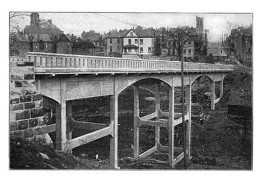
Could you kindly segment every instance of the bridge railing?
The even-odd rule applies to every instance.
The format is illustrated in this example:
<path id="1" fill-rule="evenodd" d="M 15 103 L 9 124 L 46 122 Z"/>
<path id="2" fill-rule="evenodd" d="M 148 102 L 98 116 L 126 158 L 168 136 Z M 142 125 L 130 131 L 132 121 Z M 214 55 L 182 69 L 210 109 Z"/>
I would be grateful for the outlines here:
<path id="1" fill-rule="evenodd" d="M 87 69 L 110 70 L 116 70 L 120 71 L 125 70 L 153 70 L 160 71 L 165 70 L 169 71 L 174 70 L 180 70 L 182 64 L 178 61 L 151 60 L 133 59 L 122 58 L 108 57 L 92 56 L 78 55 L 64 54 L 44 53 L 35 53 L 29 52 L 27 55 L 27 60 L 34 63 L 35 68 L 68 69 L 72 68 L 73 69 Z M 231 69 L 231 65 L 218 65 L 202 63 L 195 63 L 185 62 L 184 65 L 185 70 L 214 70 L 212 69 L 221 70 L 227 70 Z"/>

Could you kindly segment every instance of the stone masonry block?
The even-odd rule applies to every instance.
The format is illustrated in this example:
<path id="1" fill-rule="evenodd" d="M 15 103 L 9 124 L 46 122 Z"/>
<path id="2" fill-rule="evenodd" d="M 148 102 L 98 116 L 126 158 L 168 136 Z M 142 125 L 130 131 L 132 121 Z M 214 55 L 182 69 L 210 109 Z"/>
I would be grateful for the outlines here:
<path id="1" fill-rule="evenodd" d="M 44 115 L 44 113 L 43 108 L 38 108 L 40 109 L 32 109 L 31 112 L 31 118 L 39 117 Z"/>
<path id="2" fill-rule="evenodd" d="M 9 119 L 10 122 L 16 121 L 16 113 L 18 112 L 10 111 L 9 116 L 10 114 Z"/>
<path id="3" fill-rule="evenodd" d="M 11 81 L 23 80 L 24 78 L 24 76 L 22 75 L 17 75 L 13 74 L 15 75 L 11 75 Z"/>
<path id="4" fill-rule="evenodd" d="M 27 102 L 29 103 L 25 103 L 25 109 L 31 109 L 35 108 L 35 102 Z"/>
<path id="5" fill-rule="evenodd" d="M 20 98 L 20 102 L 31 102 L 31 98 L 32 100 L 31 95 L 24 95 L 26 96 L 21 96 Z"/>
<path id="6" fill-rule="evenodd" d="M 39 123 L 38 121 L 39 126 L 46 125 L 46 122 L 44 120 L 44 116 L 40 117 L 38 119 Z"/>
<path id="7" fill-rule="evenodd" d="M 20 81 L 15 81 L 15 87 L 22 87 L 22 82 Z"/>
<path id="8" fill-rule="evenodd" d="M 42 99 L 42 95 L 40 94 L 35 94 L 37 95 L 33 95 L 33 101 L 43 100 Z"/>
<path id="9" fill-rule="evenodd" d="M 23 110 L 24 109 L 24 105 L 20 103 L 21 104 L 15 104 L 11 105 L 10 111 L 11 110 L 12 111 Z"/>
<path id="10" fill-rule="evenodd" d="M 19 103 L 19 98 L 13 98 L 15 99 L 10 99 L 10 104 L 15 104 Z"/>
<path id="11" fill-rule="evenodd" d="M 18 121 L 19 130 L 23 130 L 28 128 L 29 126 L 29 121 L 27 120 L 21 120 L 23 121 Z"/>
<path id="12" fill-rule="evenodd" d="M 35 108 L 43 108 L 43 100 L 38 100 L 40 101 L 35 101 Z"/>
<path id="13" fill-rule="evenodd" d="M 35 119 L 30 119 L 29 122 L 29 126 L 30 128 L 34 127 L 38 125 L 38 118 L 33 118 Z"/>
<path id="14" fill-rule="evenodd" d="M 24 138 L 28 138 L 33 137 L 33 130 L 31 129 L 26 129 L 24 132 Z"/>
<path id="15" fill-rule="evenodd" d="M 11 122 L 9 126 L 9 130 L 11 131 L 15 131 L 18 130 L 18 122 Z"/>
<path id="16" fill-rule="evenodd" d="M 33 80 L 34 78 L 34 73 L 30 73 L 28 74 L 24 74 L 24 80 Z"/>
<path id="17" fill-rule="evenodd" d="M 30 111 L 28 110 L 27 110 L 20 112 L 16 113 L 16 120 L 27 119 L 31 118 L 30 117 Z"/>

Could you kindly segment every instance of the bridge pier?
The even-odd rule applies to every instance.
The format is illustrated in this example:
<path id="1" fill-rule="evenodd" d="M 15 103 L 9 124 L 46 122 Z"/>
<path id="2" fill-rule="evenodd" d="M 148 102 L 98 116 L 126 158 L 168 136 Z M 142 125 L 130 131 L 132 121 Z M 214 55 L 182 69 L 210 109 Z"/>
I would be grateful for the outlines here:
<path id="1" fill-rule="evenodd" d="M 66 105 L 67 121 L 67 133 L 66 131 L 67 140 L 71 140 L 72 138 L 72 133 L 73 129 L 71 124 L 72 110 L 72 102 L 70 101 L 68 101 Z M 68 148 L 68 152 L 71 153 L 72 153 L 72 149 L 70 148 Z"/>
<path id="2" fill-rule="evenodd" d="M 138 119 L 139 115 L 139 87 L 136 83 L 134 86 L 134 158 L 139 158 L 139 123 Z"/>
<path id="3" fill-rule="evenodd" d="M 115 169 L 119 169 L 118 164 L 118 96 L 115 92 L 110 98 L 110 127 L 112 128 L 112 132 L 110 140 L 110 162 L 111 168 Z"/>
<path id="4" fill-rule="evenodd" d="M 215 82 L 213 79 L 211 86 L 211 98 L 210 96 L 211 100 L 211 110 L 215 110 L 215 96 L 216 98 L 215 93 Z"/>
<path id="5" fill-rule="evenodd" d="M 186 87 L 186 97 L 187 111 L 188 115 L 189 113 L 188 120 L 186 126 L 186 142 L 187 154 L 187 158 L 190 159 L 191 159 L 191 113 L 192 99 L 192 95 L 191 91 L 192 89 L 190 81 L 189 83 L 190 85 Z"/>
<path id="6" fill-rule="evenodd" d="M 173 124 L 174 120 L 174 104 L 175 106 L 174 99 L 174 92 L 175 92 L 174 88 L 174 84 L 172 81 L 172 85 L 169 90 L 169 113 L 168 128 L 168 143 L 169 141 L 168 150 L 169 155 L 168 162 L 169 166 L 172 167 L 174 166 L 174 128 Z"/>
<path id="7" fill-rule="evenodd" d="M 60 107 L 58 104 L 56 107 L 56 148 L 57 150 L 66 151 L 66 144 L 67 138 L 66 133 L 67 125 L 66 106 L 66 100 L 65 96 L 66 92 L 66 83 L 63 78 L 60 81 Z"/>
<path id="8" fill-rule="evenodd" d="M 155 84 L 155 99 L 156 115 L 156 116 L 158 120 L 161 116 L 160 101 L 160 84 Z M 160 145 L 160 128 L 161 127 L 157 126 L 155 128 L 155 145 Z"/>

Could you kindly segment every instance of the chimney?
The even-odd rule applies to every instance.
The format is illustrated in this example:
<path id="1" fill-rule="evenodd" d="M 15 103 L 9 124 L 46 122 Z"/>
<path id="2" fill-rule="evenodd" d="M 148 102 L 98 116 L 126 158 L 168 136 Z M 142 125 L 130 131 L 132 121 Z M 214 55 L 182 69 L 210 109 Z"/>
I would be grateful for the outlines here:
<path id="1" fill-rule="evenodd" d="M 74 34 L 71 34 L 71 41 L 74 42 Z"/>

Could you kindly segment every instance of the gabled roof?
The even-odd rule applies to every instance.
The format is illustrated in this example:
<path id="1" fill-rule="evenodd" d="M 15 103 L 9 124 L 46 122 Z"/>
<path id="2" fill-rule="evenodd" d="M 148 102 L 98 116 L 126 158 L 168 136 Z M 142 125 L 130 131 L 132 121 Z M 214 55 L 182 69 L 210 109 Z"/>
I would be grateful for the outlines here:
<path id="1" fill-rule="evenodd" d="M 134 30 L 135 34 L 139 35 L 137 36 L 140 37 L 154 37 L 153 30 L 149 28 L 150 29 L 142 29 L 138 27 L 135 29 Z"/>
<path id="2" fill-rule="evenodd" d="M 63 35 L 60 36 L 57 42 L 72 42 L 71 39 L 72 38 L 68 35 L 63 34 Z"/>

